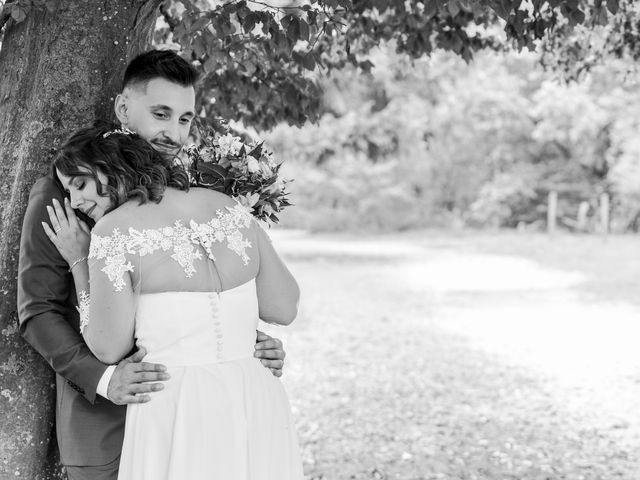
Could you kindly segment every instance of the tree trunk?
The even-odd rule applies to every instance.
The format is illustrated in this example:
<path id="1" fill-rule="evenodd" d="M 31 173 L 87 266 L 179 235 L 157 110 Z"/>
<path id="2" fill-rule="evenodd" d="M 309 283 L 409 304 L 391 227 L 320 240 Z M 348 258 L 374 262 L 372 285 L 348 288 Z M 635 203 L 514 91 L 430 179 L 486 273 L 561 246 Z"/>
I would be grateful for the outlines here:
<path id="1" fill-rule="evenodd" d="M 124 67 L 131 57 L 150 46 L 159 0 L 102 0 L 57 1 L 54 10 L 33 9 L 22 23 L 7 23 L 0 53 L 0 478 L 51 479 L 60 477 L 53 429 L 55 398 L 53 373 L 46 363 L 20 336 L 17 329 L 16 286 L 20 231 L 30 188 L 36 179 L 48 171 L 52 152 L 75 129 L 90 124 L 95 118 L 112 118 L 112 99 L 118 91 Z"/>

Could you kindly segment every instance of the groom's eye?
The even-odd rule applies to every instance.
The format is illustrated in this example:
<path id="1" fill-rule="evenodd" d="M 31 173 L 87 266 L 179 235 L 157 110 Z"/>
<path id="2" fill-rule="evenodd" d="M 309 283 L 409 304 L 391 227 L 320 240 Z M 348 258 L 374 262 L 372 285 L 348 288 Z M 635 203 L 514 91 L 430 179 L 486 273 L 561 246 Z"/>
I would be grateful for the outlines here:
<path id="1" fill-rule="evenodd" d="M 167 114 L 163 112 L 155 112 L 154 115 L 159 118 L 163 119 L 167 118 Z"/>

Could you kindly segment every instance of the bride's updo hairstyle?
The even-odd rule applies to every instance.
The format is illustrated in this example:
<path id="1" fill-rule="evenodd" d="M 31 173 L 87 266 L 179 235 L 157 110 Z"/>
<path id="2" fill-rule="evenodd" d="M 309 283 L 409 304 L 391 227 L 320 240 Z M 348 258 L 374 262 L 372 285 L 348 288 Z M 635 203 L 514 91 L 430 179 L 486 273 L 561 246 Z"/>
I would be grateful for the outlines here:
<path id="1" fill-rule="evenodd" d="M 184 167 L 172 158 L 168 158 L 159 153 L 145 140 L 135 133 L 121 130 L 117 125 L 102 124 L 82 129 L 73 134 L 59 150 L 52 166 L 65 176 L 91 177 L 95 180 L 98 194 L 110 197 L 113 209 L 131 199 L 136 199 L 142 204 L 151 201 L 159 203 L 167 186 L 183 190 L 189 190 L 189 179 Z M 107 185 L 104 189 L 98 178 L 98 171 L 107 176 Z"/>

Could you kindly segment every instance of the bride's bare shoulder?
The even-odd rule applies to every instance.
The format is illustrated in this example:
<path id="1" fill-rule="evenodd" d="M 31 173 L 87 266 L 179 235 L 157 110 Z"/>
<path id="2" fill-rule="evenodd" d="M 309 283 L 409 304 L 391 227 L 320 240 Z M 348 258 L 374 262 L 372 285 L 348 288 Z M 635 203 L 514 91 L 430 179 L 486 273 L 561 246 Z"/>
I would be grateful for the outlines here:
<path id="1" fill-rule="evenodd" d="M 236 206 L 238 202 L 227 195 L 204 188 L 192 188 L 187 191 L 182 191 L 174 189 L 167 189 L 159 203 L 151 202 L 141 204 L 136 200 L 128 201 L 101 218 L 94 227 L 93 233 L 103 236 L 111 235 L 117 229 L 122 233 L 131 227 L 136 229 L 153 228 L 173 224 L 176 219 L 187 220 L 205 221 L 217 215 L 218 211 L 225 211 Z"/>
<path id="2" fill-rule="evenodd" d="M 92 234 L 102 236 L 108 236 L 113 234 L 117 229 L 121 233 L 130 227 L 135 217 L 132 213 L 133 202 L 130 201 L 111 211 L 98 220 L 92 230 Z"/>
<path id="3" fill-rule="evenodd" d="M 224 206 L 232 206 L 236 204 L 236 201 L 229 196 L 222 193 L 204 188 L 194 187 L 189 190 L 185 195 L 190 195 L 194 197 L 194 199 L 198 199 L 211 205 Z"/>

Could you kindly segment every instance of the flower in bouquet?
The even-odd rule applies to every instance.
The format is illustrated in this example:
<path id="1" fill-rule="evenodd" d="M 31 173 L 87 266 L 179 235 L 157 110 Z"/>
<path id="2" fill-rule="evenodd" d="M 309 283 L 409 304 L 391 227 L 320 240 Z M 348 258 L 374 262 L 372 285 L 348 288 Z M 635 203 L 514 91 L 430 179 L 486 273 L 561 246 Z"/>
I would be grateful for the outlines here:
<path id="1" fill-rule="evenodd" d="M 245 144 L 240 138 L 228 132 L 223 135 L 210 129 L 202 138 L 201 145 L 187 148 L 188 169 L 192 185 L 212 189 L 234 197 L 260 220 L 278 222 L 277 214 L 290 204 L 287 197 L 286 185 L 288 181 L 281 178 L 279 172 L 281 164 L 277 164 L 271 152 L 266 151 L 262 143 Z"/>

